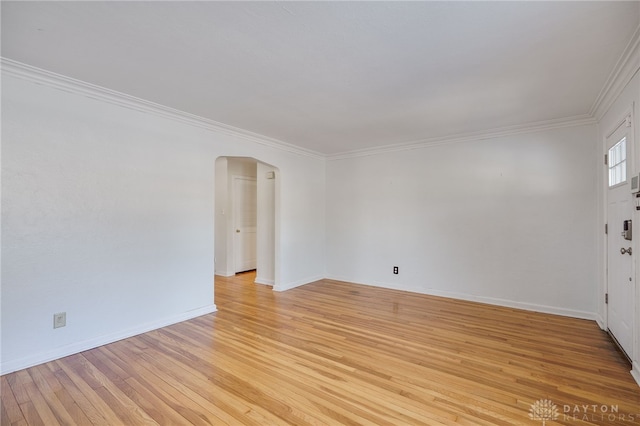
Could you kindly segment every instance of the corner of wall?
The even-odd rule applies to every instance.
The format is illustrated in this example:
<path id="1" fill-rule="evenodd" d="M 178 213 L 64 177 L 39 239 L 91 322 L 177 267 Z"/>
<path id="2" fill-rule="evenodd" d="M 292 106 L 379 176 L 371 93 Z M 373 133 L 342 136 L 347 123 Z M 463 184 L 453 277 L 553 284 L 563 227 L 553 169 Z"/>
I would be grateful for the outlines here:
<path id="1" fill-rule="evenodd" d="M 621 94 L 640 68 L 640 25 L 630 40 L 592 106 L 589 115 L 595 117 L 597 121 L 600 121 Z"/>
<path id="2" fill-rule="evenodd" d="M 276 284 L 273 288 L 273 291 L 282 292 L 321 280 L 325 277 L 319 275 L 301 280 L 297 280 L 289 283 Z"/>
<path id="3" fill-rule="evenodd" d="M 604 320 L 601 315 L 600 313 L 596 313 L 595 318 L 595 320 L 600 329 L 605 330 L 606 330 L 606 326 Z"/>
<path id="4" fill-rule="evenodd" d="M 256 277 L 254 281 L 255 284 L 259 284 L 263 285 L 272 286 L 274 285 L 274 280 L 261 277 Z"/>
<path id="5" fill-rule="evenodd" d="M 635 379 L 636 383 L 640 386 L 640 365 L 637 363 L 639 362 L 634 362 L 631 372 L 632 377 Z"/>

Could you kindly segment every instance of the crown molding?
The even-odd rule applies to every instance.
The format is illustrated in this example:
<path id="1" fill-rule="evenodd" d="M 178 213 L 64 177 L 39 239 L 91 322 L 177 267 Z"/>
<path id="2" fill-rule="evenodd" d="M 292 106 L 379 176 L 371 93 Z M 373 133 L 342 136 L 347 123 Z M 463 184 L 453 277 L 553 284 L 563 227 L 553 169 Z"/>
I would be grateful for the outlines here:
<path id="1" fill-rule="evenodd" d="M 597 122 L 595 118 L 588 114 L 585 114 L 577 116 L 543 121 L 476 132 L 424 139 L 402 143 L 386 145 L 377 147 L 351 151 L 326 156 L 327 160 L 338 160 L 357 157 L 361 157 L 394 152 L 412 150 L 448 144 L 474 141 L 543 131 L 548 130 L 586 125 L 596 124 Z"/>
<path id="2" fill-rule="evenodd" d="M 638 26 L 592 106 L 588 114 L 468 133 L 423 139 L 331 154 L 325 154 L 232 126 L 109 89 L 39 68 L 6 58 L 0 57 L 1 70 L 3 74 L 29 81 L 141 112 L 148 113 L 212 131 L 247 140 L 282 151 L 320 159 L 336 160 L 424 148 L 432 146 L 501 137 L 567 127 L 571 127 L 597 123 L 611 106 L 640 68 L 640 26 Z"/>
<path id="3" fill-rule="evenodd" d="M 636 74 L 640 68 L 640 26 L 638 26 L 634 33 L 607 79 L 590 110 L 589 115 L 594 116 L 598 122 L 603 117 L 631 80 Z"/>
<path id="4" fill-rule="evenodd" d="M 326 158 L 324 154 L 310 150 L 282 141 L 192 114 L 139 98 L 49 71 L 6 58 L 0 57 L 1 70 L 3 74 L 49 87 L 137 111 L 147 113 L 181 122 L 185 124 L 243 139 L 276 149 L 299 155 L 322 159 Z"/>
<path id="5" fill-rule="evenodd" d="M 424 148 L 433 146 L 521 134 L 574 126 L 597 124 L 619 96 L 631 80 L 640 71 L 640 24 L 636 29 L 598 95 L 588 113 L 576 116 L 531 123 L 476 132 L 424 139 L 395 144 L 384 145 L 379 147 L 348 151 L 326 156 L 327 160 L 336 160 Z"/>

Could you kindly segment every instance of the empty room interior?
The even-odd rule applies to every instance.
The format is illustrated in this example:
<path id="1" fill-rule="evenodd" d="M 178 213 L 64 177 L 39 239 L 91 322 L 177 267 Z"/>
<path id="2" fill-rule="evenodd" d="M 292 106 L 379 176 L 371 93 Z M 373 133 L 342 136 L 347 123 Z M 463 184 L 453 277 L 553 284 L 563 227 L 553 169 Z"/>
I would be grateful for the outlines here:
<path id="1" fill-rule="evenodd" d="M 1 1 L 1 305 L 0 365 L 1 425 L 181 425 L 421 425 L 640 424 L 640 134 L 640 2 L 442 2 Z"/>

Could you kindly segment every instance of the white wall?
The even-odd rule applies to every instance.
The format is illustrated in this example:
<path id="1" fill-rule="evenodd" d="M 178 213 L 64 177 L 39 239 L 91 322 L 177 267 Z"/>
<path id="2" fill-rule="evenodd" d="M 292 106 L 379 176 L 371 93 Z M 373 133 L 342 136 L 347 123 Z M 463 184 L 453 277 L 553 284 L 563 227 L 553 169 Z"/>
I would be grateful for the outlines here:
<path id="1" fill-rule="evenodd" d="M 172 114 L 150 112 L 129 101 L 62 82 L 63 91 L 52 87 L 59 83 L 53 77 L 3 71 L 2 116 L 2 364 L 0 369 L 3 374 L 214 310 L 214 160 L 223 155 L 255 157 L 280 169 L 281 199 L 279 281 L 279 288 L 287 288 L 315 280 L 324 272 L 324 159 L 292 150 L 276 149 L 267 143 L 175 119 Z M 52 329 L 53 313 L 67 312 L 67 327 Z"/>
<path id="2" fill-rule="evenodd" d="M 601 230 L 606 222 L 606 192 L 607 184 L 603 156 L 606 152 L 606 138 L 613 129 L 629 112 L 633 112 L 634 144 L 633 155 L 629 162 L 629 175 L 638 174 L 640 170 L 640 116 L 637 108 L 640 103 L 640 77 L 636 74 L 627 85 L 611 106 L 598 122 L 598 155 L 600 162 L 597 168 L 602 172 L 598 174 L 598 223 Z M 634 254 L 640 253 L 640 227 L 634 224 L 640 224 L 640 212 L 636 211 L 633 218 L 633 241 L 635 277 L 635 329 L 634 348 L 632 356 L 634 378 L 640 385 L 640 312 L 639 257 Z M 607 329 L 606 307 L 604 301 L 607 280 L 606 271 L 606 239 L 603 232 L 599 232 L 597 245 L 598 249 L 598 264 L 597 315 L 598 322 L 603 329 Z"/>
<path id="3" fill-rule="evenodd" d="M 280 219 L 276 221 L 275 232 L 276 247 L 280 247 L 280 259 L 276 259 L 274 291 L 283 291 L 297 286 L 324 278 L 325 252 L 325 169 L 324 164 L 320 167 L 316 167 L 315 162 L 311 168 L 302 161 L 294 163 L 286 170 L 277 162 L 271 161 L 265 157 L 260 159 L 279 168 L 279 183 L 276 187 L 276 207 L 275 216 Z M 302 275 L 299 271 L 315 271 L 319 268 L 317 275 Z M 295 182 L 296 176 L 304 176 L 304 182 Z"/>
<path id="4" fill-rule="evenodd" d="M 227 221 L 228 213 L 228 201 L 229 197 L 228 184 L 228 161 L 227 157 L 218 157 L 215 162 L 215 225 L 215 274 L 222 276 L 230 276 L 234 275 L 232 265 L 229 267 L 229 260 L 227 255 L 228 249 L 228 241 L 227 237 L 228 231 L 228 225 Z"/>
<path id="5" fill-rule="evenodd" d="M 276 186 L 279 173 L 276 168 L 258 161 L 257 166 L 257 206 L 258 210 L 257 225 L 257 271 L 255 282 L 260 284 L 273 285 L 275 284 L 275 228 L 276 219 L 275 214 L 275 208 Z M 270 180 L 267 176 L 268 173 L 272 173 L 274 178 Z"/>
<path id="6" fill-rule="evenodd" d="M 375 155 L 327 161 L 327 275 L 331 278 L 424 293 L 448 296 L 594 319 L 596 287 L 596 177 L 594 171 L 597 150 L 595 126 L 587 125 L 461 143 L 454 143 Z M 392 275 L 392 266 L 399 266 L 399 275 Z"/>
<path id="7" fill-rule="evenodd" d="M 280 253 L 274 260 L 274 290 L 284 290 L 325 277 L 591 318 L 604 309 L 600 301 L 602 272 L 601 199 L 599 175 L 602 146 L 595 126 L 575 127 L 331 161 L 264 143 L 179 119 L 65 85 L 60 91 L 46 78 L 36 83 L 3 71 L 2 118 L 2 325 L 2 374 L 208 312 L 213 312 L 214 204 L 218 176 L 228 176 L 227 164 L 219 170 L 214 166 L 219 156 L 253 157 L 277 169 L 274 242 Z M 637 77 L 602 121 L 599 129 L 640 96 Z M 67 311 L 67 327 L 53 330 L 52 314 Z M 393 265 L 400 266 L 400 275 L 391 274 Z"/>

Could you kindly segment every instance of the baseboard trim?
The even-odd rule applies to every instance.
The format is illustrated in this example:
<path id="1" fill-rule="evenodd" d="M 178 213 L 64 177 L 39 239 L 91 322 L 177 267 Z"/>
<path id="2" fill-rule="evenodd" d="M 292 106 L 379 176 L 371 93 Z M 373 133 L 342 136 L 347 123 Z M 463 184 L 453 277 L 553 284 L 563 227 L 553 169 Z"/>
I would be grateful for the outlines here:
<path id="1" fill-rule="evenodd" d="M 464 293 L 451 292 L 433 289 L 422 290 L 410 289 L 404 288 L 396 284 L 377 282 L 373 283 L 361 282 L 357 282 L 340 277 L 333 277 L 329 276 L 327 279 L 390 289 L 410 292 L 454 299 L 481 303 L 536 312 L 597 321 L 596 313 L 551 306 L 521 302 L 498 298 L 472 295 Z"/>
<path id="2" fill-rule="evenodd" d="M 235 273 L 229 273 L 225 271 L 220 271 L 222 272 L 215 272 L 214 274 L 218 276 L 226 277 L 230 277 L 235 275 Z"/>
<path id="3" fill-rule="evenodd" d="M 91 349 L 111 343 L 137 335 L 164 327 L 218 311 L 216 305 L 212 304 L 180 314 L 165 318 L 160 320 L 147 323 L 114 333 L 94 338 L 71 344 L 48 351 L 43 352 L 19 359 L 0 363 L 0 375 L 6 374 L 48 362 Z"/>
<path id="4" fill-rule="evenodd" d="M 318 281 L 324 279 L 324 277 L 320 275 L 288 283 L 280 284 L 274 286 L 272 290 L 280 292 L 285 291 L 307 284 Z"/>
<path id="5" fill-rule="evenodd" d="M 274 280 L 272 279 L 267 279 L 259 277 L 256 277 L 254 281 L 254 283 L 264 285 L 273 286 L 274 284 Z"/>
<path id="6" fill-rule="evenodd" d="M 596 317 L 595 313 L 552 306 L 535 304 L 515 301 L 505 299 L 486 297 L 444 292 L 433 292 L 433 295 L 444 297 L 454 298 L 493 305 L 549 314 L 596 321 Z"/>
<path id="7" fill-rule="evenodd" d="M 595 320 L 598 325 L 601 329 L 606 331 L 607 328 L 604 320 L 600 314 L 595 314 Z"/>

